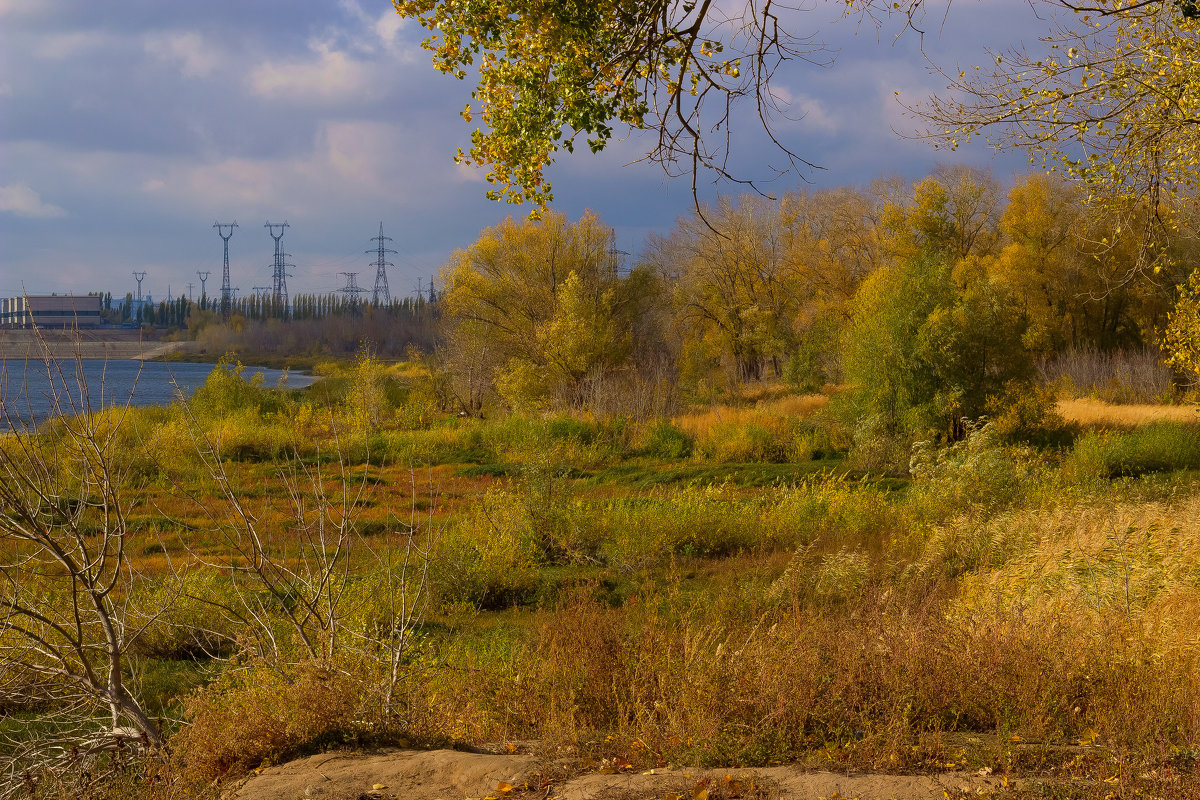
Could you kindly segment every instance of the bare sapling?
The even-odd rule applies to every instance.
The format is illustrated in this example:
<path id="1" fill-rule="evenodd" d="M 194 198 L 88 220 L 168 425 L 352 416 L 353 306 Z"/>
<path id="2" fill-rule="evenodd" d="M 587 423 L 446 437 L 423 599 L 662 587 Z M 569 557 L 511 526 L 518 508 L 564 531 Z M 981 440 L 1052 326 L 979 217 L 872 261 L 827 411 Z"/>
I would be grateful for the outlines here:
<path id="1" fill-rule="evenodd" d="M 142 631 L 156 619 L 161 610 L 134 606 L 133 599 L 148 580 L 132 563 L 127 547 L 132 491 L 131 457 L 118 433 L 129 408 L 95 409 L 79 356 L 65 363 L 53 357 L 44 343 L 42 363 L 26 362 L 24 370 L 39 369 L 48 381 L 48 416 L 38 424 L 29 397 L 10 397 L 6 381 L 0 388 L 0 705 L 6 713 L 28 713 L 33 719 L 27 727 L 7 726 L 0 747 L 8 780 L 0 779 L 0 794 L 28 768 L 53 768 L 57 761 L 98 749 L 139 744 L 155 750 L 163 745 L 159 728 L 127 684 L 129 650 Z"/>
<path id="2" fill-rule="evenodd" d="M 431 477 L 428 481 L 429 504 L 423 509 L 416 496 L 425 489 L 410 468 L 412 499 L 407 521 L 392 513 L 390 531 L 375 538 L 362 532 L 362 509 L 374 501 L 376 481 L 369 456 L 360 465 L 351 462 L 331 416 L 331 454 L 320 451 L 308 461 L 294 450 L 274 463 L 271 473 L 278 490 L 249 493 L 240 471 L 185 405 L 193 442 L 203 470 L 216 489 L 217 503 L 194 498 L 208 520 L 208 531 L 216 534 L 218 558 L 193 548 L 188 556 L 193 564 L 228 577 L 230 591 L 222 595 L 196 595 L 242 632 L 242 651 L 287 676 L 289 667 L 306 661 L 337 670 L 373 664 L 381 714 L 394 718 L 400 685 L 406 674 L 406 659 L 429 602 L 429 568 L 439 528 L 433 517 L 437 492 Z"/>

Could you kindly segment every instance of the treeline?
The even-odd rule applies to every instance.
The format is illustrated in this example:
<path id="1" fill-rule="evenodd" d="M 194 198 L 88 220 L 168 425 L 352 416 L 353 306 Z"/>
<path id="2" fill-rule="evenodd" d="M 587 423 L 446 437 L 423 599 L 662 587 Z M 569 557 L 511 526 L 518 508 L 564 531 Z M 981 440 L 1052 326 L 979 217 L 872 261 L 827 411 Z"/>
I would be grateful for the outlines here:
<path id="1" fill-rule="evenodd" d="M 188 318 L 187 336 L 197 342 L 200 352 L 218 356 L 233 352 L 242 358 L 331 357 L 351 355 L 368 345 L 379 357 L 400 358 L 413 348 L 428 351 L 434 348 L 439 302 L 422 297 L 398 299 L 384 306 L 350 300 L 334 295 L 298 295 L 287 315 L 280 313 L 269 297 L 237 303 L 227 318 L 217 310 L 198 310 Z"/>
<path id="2" fill-rule="evenodd" d="M 311 293 L 295 295 L 286 303 L 270 294 L 255 294 L 232 298 L 227 316 L 236 316 L 249 320 L 284 319 L 320 319 L 332 316 L 361 316 L 371 311 L 396 314 L 411 313 L 416 306 L 436 302 L 437 291 L 431 285 L 428 296 L 397 298 L 385 304 L 376 304 L 340 293 Z M 220 299 L 202 295 L 198 301 L 183 297 L 157 303 L 139 302 L 129 293 L 114 305 L 111 292 L 97 293 L 101 300 L 101 308 L 105 321 L 115 324 L 133 323 L 163 328 L 172 327 L 180 328 L 188 327 L 195 312 L 223 312 Z"/>
<path id="3" fill-rule="evenodd" d="M 367 344 L 380 356 L 401 357 L 412 347 L 430 351 L 434 346 L 438 304 L 437 292 L 431 285 L 427 296 L 397 298 L 386 304 L 376 304 L 338 293 L 294 295 L 287 305 L 270 295 L 256 294 L 232 299 L 228 312 L 222 311 L 220 299 L 203 295 L 197 302 L 184 297 L 158 303 L 139 303 L 130 294 L 114 303 L 111 293 L 100 293 L 103 317 L 109 324 L 133 324 L 168 338 L 184 338 L 196 341 L 202 353 L 220 356 L 230 352 L 242 357 L 272 358 L 352 355 Z"/>
<path id="4" fill-rule="evenodd" d="M 751 196 L 722 201 L 680 221 L 668 235 L 652 237 L 632 270 L 618 265 L 611 231 L 590 213 L 574 224 L 553 213 L 540 223 L 505 221 L 452 258 L 443 273 L 445 314 L 440 362 L 448 396 L 468 412 L 480 412 L 489 404 L 594 407 L 602 396 L 673 393 L 676 398 L 704 400 L 766 378 L 787 380 L 800 390 L 847 383 L 858 417 L 893 432 L 955 432 L 965 422 L 1027 394 L 1038 360 L 1074 349 L 1116 350 L 1154 346 L 1196 257 L 1196 219 L 1175 217 L 1170 222 L 1182 233 L 1148 254 L 1146 228 L 1161 211 L 1140 206 L 1101 210 L 1089 207 L 1079 188 L 1046 175 L 1023 176 L 1007 193 L 989 172 L 945 166 L 913 185 L 900 180 L 878 181 L 868 187 L 793 192 L 777 200 Z"/>

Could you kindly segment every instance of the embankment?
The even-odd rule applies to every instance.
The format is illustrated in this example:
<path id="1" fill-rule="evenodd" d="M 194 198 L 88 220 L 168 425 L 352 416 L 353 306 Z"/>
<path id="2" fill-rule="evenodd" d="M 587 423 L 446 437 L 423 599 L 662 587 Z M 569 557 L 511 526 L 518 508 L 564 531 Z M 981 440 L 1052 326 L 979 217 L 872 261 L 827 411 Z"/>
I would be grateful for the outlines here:
<path id="1" fill-rule="evenodd" d="M 48 357 L 57 360 L 70 359 L 78 356 L 86 359 L 137 360 L 149 360 L 192 349 L 192 342 L 164 342 L 145 339 L 139 330 L 55 331 L 0 330 L 0 359 L 43 359 Z"/>

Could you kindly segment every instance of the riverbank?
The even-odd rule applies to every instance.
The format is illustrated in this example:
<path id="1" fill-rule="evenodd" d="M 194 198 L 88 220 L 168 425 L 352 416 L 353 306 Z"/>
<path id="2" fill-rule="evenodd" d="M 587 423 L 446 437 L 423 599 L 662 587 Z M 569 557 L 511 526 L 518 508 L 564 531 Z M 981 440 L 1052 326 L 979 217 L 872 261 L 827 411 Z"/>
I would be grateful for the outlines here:
<path id="1" fill-rule="evenodd" d="M 157 360 L 190 352 L 194 347 L 194 342 L 164 342 L 146 339 L 140 330 L 117 330 L 108 329 L 92 331 L 54 331 L 0 330 L 0 359 L 39 360 L 49 357 L 55 360 L 66 360 L 74 358 L 118 360 Z"/>

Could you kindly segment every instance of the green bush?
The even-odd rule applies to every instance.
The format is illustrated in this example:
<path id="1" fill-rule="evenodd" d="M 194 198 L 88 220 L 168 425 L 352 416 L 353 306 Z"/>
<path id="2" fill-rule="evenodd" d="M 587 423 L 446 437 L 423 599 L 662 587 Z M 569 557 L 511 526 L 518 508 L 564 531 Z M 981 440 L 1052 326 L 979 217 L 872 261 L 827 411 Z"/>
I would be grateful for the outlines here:
<path id="1" fill-rule="evenodd" d="M 1090 432 L 1079 439 L 1063 465 L 1068 474 L 1080 479 L 1090 475 L 1103 478 L 1134 477 L 1151 473 L 1183 469 L 1200 469 L 1200 426 L 1181 423 L 1157 422 L 1129 431 Z"/>
<path id="2" fill-rule="evenodd" d="M 871 427 L 893 438 L 904 433 L 924 437 L 933 435 L 953 440 L 962 435 L 964 423 L 978 418 L 988 411 L 988 401 L 1004 394 L 1005 388 L 1031 382 L 1034 362 L 1022 339 L 1026 325 L 1014 296 L 999 284 L 982 277 L 966 280 L 966 286 L 960 286 L 946 257 L 926 253 L 875 271 L 862 285 L 852 304 L 852 319 L 843 336 L 843 366 L 855 419 L 871 421 Z"/>
<path id="3" fill-rule="evenodd" d="M 918 442 L 914 446 L 910 462 L 913 497 L 932 519 L 942 519 L 982 509 L 1008 507 L 1019 501 L 1025 490 L 1039 477 L 1032 452 L 1015 446 L 1005 446 L 996 427 L 991 422 L 969 427 L 966 437 L 948 447 L 938 447 L 932 442 Z"/>
<path id="4" fill-rule="evenodd" d="M 695 442 L 694 438 L 681 429 L 676 427 L 666 420 L 659 420 L 647 429 L 641 451 L 644 455 L 655 458 L 672 461 L 677 461 L 689 458 L 692 454 Z"/>
<path id="5" fill-rule="evenodd" d="M 232 364 L 223 357 L 207 378 L 204 384 L 196 388 L 190 402 L 191 408 L 197 416 L 215 418 L 237 411 L 256 409 L 272 412 L 276 410 L 284 398 L 281 393 L 273 392 L 263 387 L 263 373 L 256 373 L 247 380 L 244 365 L 236 362 Z"/>
<path id="6" fill-rule="evenodd" d="M 434 590 L 444 605 L 465 601 L 480 608 L 495 609 L 523 602 L 535 591 L 538 580 L 537 568 L 542 559 L 542 552 L 525 507 L 507 490 L 493 490 L 448 529 L 440 544 L 437 558 L 432 566 Z"/>

